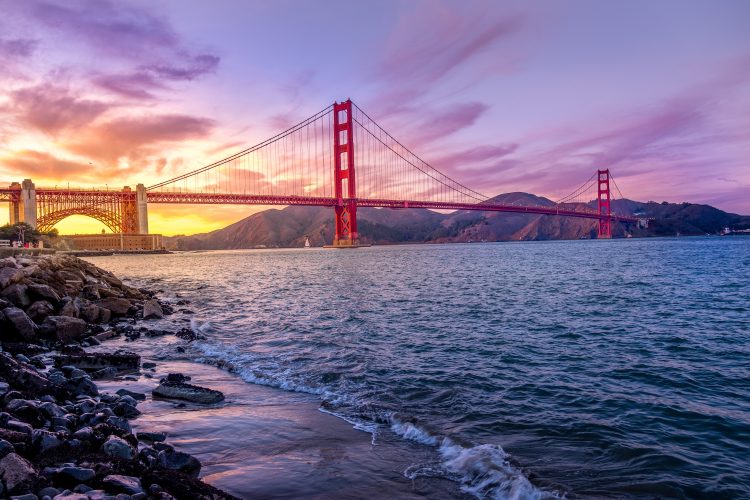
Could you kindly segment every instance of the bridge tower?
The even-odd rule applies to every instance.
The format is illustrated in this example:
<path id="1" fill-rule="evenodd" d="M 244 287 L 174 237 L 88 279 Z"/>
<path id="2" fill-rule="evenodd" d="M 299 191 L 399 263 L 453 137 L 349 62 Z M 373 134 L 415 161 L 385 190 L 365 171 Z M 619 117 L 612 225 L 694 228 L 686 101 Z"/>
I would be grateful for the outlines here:
<path id="1" fill-rule="evenodd" d="M 136 198 L 137 220 L 137 232 L 140 234 L 148 234 L 148 220 L 147 197 L 146 189 L 144 184 L 137 184 L 136 189 Z"/>
<path id="2" fill-rule="evenodd" d="M 35 185 L 30 179 L 25 179 L 21 185 L 20 207 L 19 211 L 23 221 L 35 229 L 37 228 L 37 201 Z"/>
<path id="3" fill-rule="evenodd" d="M 12 225 L 22 221 L 22 215 L 20 199 L 20 194 L 22 189 L 21 184 L 17 182 L 14 182 L 8 187 L 12 194 L 10 197 L 9 210 L 9 224 Z"/>
<path id="4" fill-rule="evenodd" d="M 611 216 L 610 179 L 609 169 L 598 170 L 598 212 L 600 216 L 604 215 L 608 217 Z M 612 220 L 609 218 L 599 218 L 598 238 L 603 239 L 610 239 L 612 236 Z"/>
<path id="5" fill-rule="evenodd" d="M 356 181 L 355 177 L 352 105 L 351 99 L 341 103 L 335 102 L 333 110 L 334 122 L 334 191 L 337 202 L 335 209 L 335 233 L 333 243 L 333 247 L 355 247 L 358 243 L 358 239 L 356 215 Z"/>

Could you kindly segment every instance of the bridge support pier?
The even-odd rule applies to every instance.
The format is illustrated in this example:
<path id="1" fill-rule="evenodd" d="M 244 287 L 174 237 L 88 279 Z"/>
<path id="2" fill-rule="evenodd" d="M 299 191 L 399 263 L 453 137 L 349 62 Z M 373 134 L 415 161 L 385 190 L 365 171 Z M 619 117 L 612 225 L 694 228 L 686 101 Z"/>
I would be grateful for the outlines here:
<path id="1" fill-rule="evenodd" d="M 356 181 L 355 177 L 352 105 L 351 99 L 341 103 L 334 103 L 334 190 L 338 203 L 335 209 L 335 234 L 332 246 L 342 248 L 358 246 L 356 191 Z"/>
<path id="2" fill-rule="evenodd" d="M 148 234 L 148 210 L 146 189 L 143 184 L 137 184 L 136 189 L 136 202 L 137 222 L 138 234 Z"/>
<path id="3" fill-rule="evenodd" d="M 30 179 L 25 179 L 21 185 L 20 206 L 19 211 L 23 222 L 35 229 L 37 228 L 37 205 L 35 185 Z"/>
<path id="4" fill-rule="evenodd" d="M 14 182 L 9 186 L 9 188 L 13 194 L 10 196 L 9 209 L 9 224 L 13 225 L 21 221 L 22 212 L 21 211 L 20 200 L 21 184 Z"/>

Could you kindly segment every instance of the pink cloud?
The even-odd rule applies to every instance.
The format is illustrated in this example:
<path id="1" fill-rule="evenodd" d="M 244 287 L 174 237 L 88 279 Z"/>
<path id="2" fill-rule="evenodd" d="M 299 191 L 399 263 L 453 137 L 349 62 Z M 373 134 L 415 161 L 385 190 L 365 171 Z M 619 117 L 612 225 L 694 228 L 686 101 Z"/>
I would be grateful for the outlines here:
<path id="1" fill-rule="evenodd" d="M 212 120 L 184 115 L 156 115 L 154 116 L 132 116 L 115 119 L 83 131 L 79 139 L 64 145 L 70 152 L 87 157 L 109 162 L 113 162 L 122 157 L 143 161 L 153 154 L 152 145 L 204 138 L 211 134 L 215 124 Z"/>
<path id="2" fill-rule="evenodd" d="M 17 90 L 11 93 L 11 102 L 7 110 L 14 114 L 21 125 L 34 128 L 49 134 L 55 134 L 63 130 L 79 128 L 89 124 L 113 106 L 108 103 L 91 99 L 82 99 L 74 95 L 68 88 L 54 85 L 49 83 L 43 83 L 38 85 Z"/>

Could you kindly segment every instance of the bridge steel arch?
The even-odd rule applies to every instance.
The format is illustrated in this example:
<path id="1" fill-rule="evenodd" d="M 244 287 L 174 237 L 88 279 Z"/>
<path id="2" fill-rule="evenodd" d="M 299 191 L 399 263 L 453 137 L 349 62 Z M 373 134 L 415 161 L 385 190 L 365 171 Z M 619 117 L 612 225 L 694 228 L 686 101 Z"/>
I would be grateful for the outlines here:
<path id="1" fill-rule="evenodd" d="M 54 190 L 38 189 L 36 198 L 37 210 L 37 216 L 36 227 L 41 231 L 49 231 L 59 222 L 72 215 L 81 215 L 93 218 L 101 222 L 114 233 L 138 233 L 138 223 L 135 192 L 126 187 L 123 191 Z"/>

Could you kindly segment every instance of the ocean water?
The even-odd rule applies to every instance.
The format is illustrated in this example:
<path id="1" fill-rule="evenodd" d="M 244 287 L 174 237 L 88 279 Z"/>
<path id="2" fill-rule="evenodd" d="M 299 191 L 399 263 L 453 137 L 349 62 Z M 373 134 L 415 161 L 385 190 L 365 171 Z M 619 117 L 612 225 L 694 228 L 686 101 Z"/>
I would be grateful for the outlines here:
<path id="1" fill-rule="evenodd" d="M 342 250 L 308 249 L 196 252 L 151 256 L 112 256 L 87 259 L 139 286 L 162 290 L 162 296 L 174 301 L 185 298 L 194 314 L 176 314 L 158 324 L 166 328 L 188 326 L 206 337 L 190 345 L 187 352 L 196 359 L 229 368 L 247 382 L 314 394 L 323 410 L 372 435 L 373 450 L 379 443 L 430 450 L 404 468 L 402 475 L 412 480 L 454 480 L 464 494 L 481 498 L 617 498 L 628 497 L 750 498 L 750 237 L 700 238 L 395 246 Z"/>

